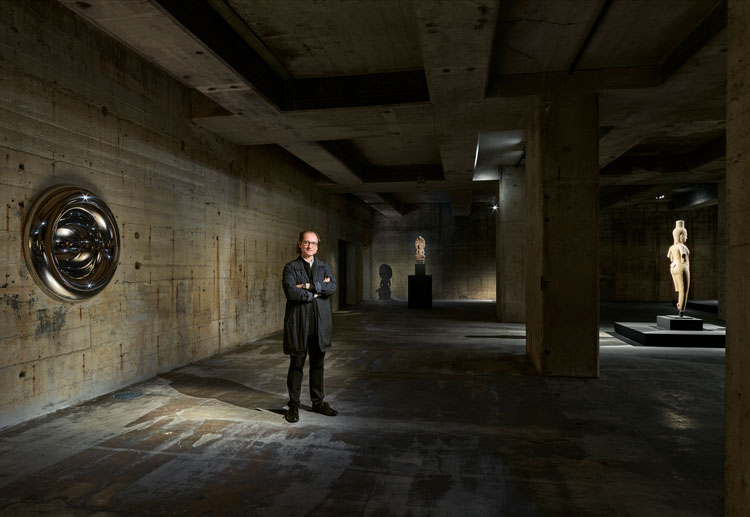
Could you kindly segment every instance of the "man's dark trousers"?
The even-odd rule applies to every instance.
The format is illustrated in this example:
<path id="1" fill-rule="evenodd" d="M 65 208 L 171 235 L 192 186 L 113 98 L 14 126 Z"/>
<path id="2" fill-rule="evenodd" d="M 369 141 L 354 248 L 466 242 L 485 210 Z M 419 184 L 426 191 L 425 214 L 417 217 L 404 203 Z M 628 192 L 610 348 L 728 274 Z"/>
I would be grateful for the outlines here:
<path id="1" fill-rule="evenodd" d="M 308 354 L 310 358 L 309 375 L 310 394 L 313 405 L 318 405 L 322 403 L 324 398 L 324 364 L 325 352 L 321 352 L 318 342 L 317 335 L 312 335 L 307 337 L 306 350 L 302 350 L 299 355 L 291 355 L 287 378 L 287 383 L 289 394 L 289 407 L 294 406 L 299 407 L 304 366 Z"/>

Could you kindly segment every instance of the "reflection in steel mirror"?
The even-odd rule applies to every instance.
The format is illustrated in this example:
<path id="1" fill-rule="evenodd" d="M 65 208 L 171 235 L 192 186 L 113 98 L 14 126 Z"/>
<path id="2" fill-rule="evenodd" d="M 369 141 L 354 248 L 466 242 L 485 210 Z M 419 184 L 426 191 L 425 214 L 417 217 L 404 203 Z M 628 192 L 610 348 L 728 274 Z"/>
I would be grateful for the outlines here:
<path id="1" fill-rule="evenodd" d="M 50 296 L 65 301 L 82 301 L 95 295 L 105 288 L 113 276 L 118 265 L 120 241 L 115 218 L 104 201 L 91 192 L 81 188 L 67 185 L 58 185 L 46 190 L 32 205 L 27 215 L 23 236 L 24 255 L 28 268 L 37 284 Z"/>

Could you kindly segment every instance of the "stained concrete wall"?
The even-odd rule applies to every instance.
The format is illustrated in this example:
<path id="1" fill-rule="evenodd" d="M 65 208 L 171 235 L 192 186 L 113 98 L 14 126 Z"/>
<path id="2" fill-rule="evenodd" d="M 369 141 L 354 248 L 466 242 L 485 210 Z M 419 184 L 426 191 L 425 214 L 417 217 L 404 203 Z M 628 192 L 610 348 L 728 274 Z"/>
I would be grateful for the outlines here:
<path id="1" fill-rule="evenodd" d="M 473 204 L 470 216 L 454 217 L 451 213 L 450 206 L 446 204 L 426 205 L 402 217 L 375 216 L 372 238 L 370 298 L 377 299 L 381 281 L 379 270 L 382 264 L 386 264 L 391 267 L 393 274 L 391 285 L 392 299 L 408 300 L 408 276 L 415 273 L 415 240 L 420 234 L 426 239 L 426 273 L 432 276 L 434 299 L 495 299 L 495 214 L 489 205 Z"/>
<path id="2" fill-rule="evenodd" d="M 6 214 L 0 225 L 0 428 L 118 389 L 152 375 L 233 348 L 281 328 L 285 300 L 279 284 L 283 264 L 296 256 L 296 237 L 301 228 L 316 228 L 325 242 L 319 253 L 335 266 L 338 238 L 363 246 L 370 243 L 371 209 L 351 199 L 326 195 L 315 188 L 315 172 L 277 147 L 239 148 L 190 123 L 190 92 L 182 85 L 85 23 L 54 1 L 0 2 L 0 170 L 0 195 Z M 79 304 L 64 303 L 45 296 L 29 275 L 21 252 L 21 232 L 25 214 L 34 198 L 49 185 L 75 183 L 97 192 L 115 213 L 121 234 L 121 261 L 112 283 L 97 297 Z"/>
<path id="3" fill-rule="evenodd" d="M 641 301 L 668 300 L 676 299 L 666 251 L 673 243 L 672 232 L 676 220 L 684 219 L 688 235 L 687 245 L 690 250 L 691 281 L 689 299 L 717 299 L 717 285 L 718 211 L 716 205 L 693 210 L 669 211 L 665 206 L 655 204 L 605 212 L 600 215 L 600 295 L 603 300 Z"/>

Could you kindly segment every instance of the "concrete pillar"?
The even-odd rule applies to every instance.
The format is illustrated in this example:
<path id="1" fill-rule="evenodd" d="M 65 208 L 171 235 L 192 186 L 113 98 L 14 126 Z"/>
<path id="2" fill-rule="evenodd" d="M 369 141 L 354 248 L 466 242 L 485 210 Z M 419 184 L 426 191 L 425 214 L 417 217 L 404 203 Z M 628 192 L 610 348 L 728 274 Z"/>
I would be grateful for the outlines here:
<path id="1" fill-rule="evenodd" d="M 726 234 L 725 230 L 726 224 L 726 181 L 720 181 L 717 185 L 717 203 L 718 207 L 717 220 L 717 228 L 716 265 L 717 269 L 716 273 L 718 309 L 718 319 L 726 320 Z"/>
<path id="2" fill-rule="evenodd" d="M 499 170 L 499 189 L 496 234 L 496 310 L 498 322 L 525 322 L 525 293 L 524 226 L 525 188 L 525 169 L 518 167 L 506 167 Z"/>
<path id="3" fill-rule="evenodd" d="M 598 188 L 598 95 L 588 91 L 585 86 L 568 81 L 549 85 L 530 119 L 527 130 L 526 167 L 526 291 L 527 355 L 541 374 L 553 376 L 596 377 L 599 369 Z"/>
<path id="4" fill-rule="evenodd" d="M 747 302 L 750 291 L 750 173 L 750 72 L 750 3 L 745 0 L 728 0 L 727 101 L 726 206 L 726 359 L 726 449 L 725 510 L 727 516 L 750 516 L 750 338 L 750 313 Z"/>

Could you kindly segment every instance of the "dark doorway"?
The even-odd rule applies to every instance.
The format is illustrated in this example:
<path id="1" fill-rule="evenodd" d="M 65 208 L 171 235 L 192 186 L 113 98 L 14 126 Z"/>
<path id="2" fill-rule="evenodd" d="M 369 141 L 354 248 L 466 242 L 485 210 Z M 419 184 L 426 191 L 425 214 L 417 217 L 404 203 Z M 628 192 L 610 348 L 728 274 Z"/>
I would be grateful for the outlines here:
<path id="1" fill-rule="evenodd" d="M 349 305 L 347 298 L 347 283 L 348 269 L 347 260 L 348 242 L 339 239 L 338 248 L 338 267 L 337 288 L 339 303 L 340 308 Z"/>

